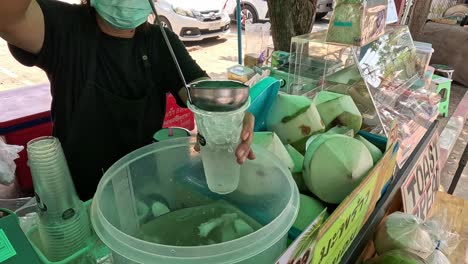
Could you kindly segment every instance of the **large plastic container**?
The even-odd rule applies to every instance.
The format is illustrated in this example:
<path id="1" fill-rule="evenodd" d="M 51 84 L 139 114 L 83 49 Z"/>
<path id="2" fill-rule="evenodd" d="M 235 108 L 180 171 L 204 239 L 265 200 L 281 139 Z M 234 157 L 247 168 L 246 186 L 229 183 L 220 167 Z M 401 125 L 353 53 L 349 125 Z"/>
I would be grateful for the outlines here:
<path id="1" fill-rule="evenodd" d="M 151 144 L 135 151 L 118 161 L 106 172 L 98 186 L 91 210 L 91 218 L 94 229 L 103 242 L 111 249 L 116 263 L 213 264 L 231 263 L 254 264 L 273 264 L 286 248 L 288 231 L 294 222 L 298 212 L 299 200 L 299 192 L 289 171 L 273 154 L 257 146 L 252 147 L 258 158 L 254 161 L 248 161 L 242 166 L 239 186 L 236 191 L 227 195 L 220 195 L 210 192 L 207 186 L 200 155 L 192 149 L 195 143 L 195 138 L 183 138 Z M 142 226 L 156 218 L 147 206 L 155 203 L 165 204 L 172 212 L 194 207 L 203 207 L 211 204 L 215 201 L 224 201 L 234 206 L 263 226 L 255 232 L 240 238 L 223 243 L 200 246 L 172 246 L 159 244 L 144 238 Z"/>

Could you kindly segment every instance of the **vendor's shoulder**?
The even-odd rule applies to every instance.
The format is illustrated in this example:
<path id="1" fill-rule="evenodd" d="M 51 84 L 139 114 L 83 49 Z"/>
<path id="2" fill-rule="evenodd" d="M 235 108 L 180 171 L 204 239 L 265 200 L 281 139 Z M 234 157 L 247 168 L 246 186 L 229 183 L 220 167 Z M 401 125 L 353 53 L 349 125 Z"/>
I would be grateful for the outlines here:
<path id="1" fill-rule="evenodd" d="M 83 4 L 74 4 L 62 1 L 56 0 L 37 0 L 38 3 L 41 8 L 45 14 L 52 13 L 52 15 L 56 15 L 56 14 L 61 16 L 78 15 L 82 16 L 84 15 L 86 16 L 91 14 L 91 10 L 87 5 Z"/>

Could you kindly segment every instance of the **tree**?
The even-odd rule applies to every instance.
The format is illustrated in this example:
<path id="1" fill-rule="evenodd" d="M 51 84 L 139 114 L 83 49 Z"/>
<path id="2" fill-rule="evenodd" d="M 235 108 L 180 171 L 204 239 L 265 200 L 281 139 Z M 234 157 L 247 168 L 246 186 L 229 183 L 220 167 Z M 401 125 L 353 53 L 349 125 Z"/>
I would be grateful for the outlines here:
<path id="1" fill-rule="evenodd" d="M 419 38 L 423 31 L 424 26 L 428 18 L 430 11 L 432 3 L 432 0 L 413 0 L 412 14 L 410 19 L 409 26 L 410 31 L 413 37 L 413 38 L 417 40 Z"/>
<path id="2" fill-rule="evenodd" d="M 276 50 L 289 51 L 290 49 L 291 38 L 295 36 L 310 33 L 312 30 L 316 10 L 317 0 L 268 0 L 268 4 L 273 42 Z"/>

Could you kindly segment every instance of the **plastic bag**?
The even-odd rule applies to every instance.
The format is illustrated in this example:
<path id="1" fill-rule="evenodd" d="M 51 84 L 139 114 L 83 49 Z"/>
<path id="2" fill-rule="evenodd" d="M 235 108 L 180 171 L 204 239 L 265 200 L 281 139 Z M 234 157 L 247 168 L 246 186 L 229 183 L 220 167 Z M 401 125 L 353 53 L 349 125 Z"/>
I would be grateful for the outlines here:
<path id="1" fill-rule="evenodd" d="M 417 255 L 403 250 L 393 250 L 385 253 L 377 257 L 372 259 L 365 262 L 365 264 L 429 264 L 429 263 Z"/>
<path id="2" fill-rule="evenodd" d="M 460 242 L 460 236 L 457 234 L 450 231 L 450 225 L 447 220 L 447 209 L 441 214 L 434 216 L 430 219 L 424 223 L 424 227 L 427 229 L 433 240 L 435 249 L 434 253 L 427 259 L 429 264 L 443 264 L 450 263 L 447 257 L 451 255 L 458 246 Z"/>
<path id="3" fill-rule="evenodd" d="M 392 250 L 401 249 L 415 254 L 424 259 L 428 258 L 432 254 L 435 249 L 434 242 L 430 234 L 423 224 L 422 220 L 412 215 L 411 215 L 398 212 L 391 214 L 379 228 L 374 239 L 375 248 L 379 255 Z"/>
<path id="4" fill-rule="evenodd" d="M 435 250 L 426 260 L 427 263 L 430 264 L 451 264 L 450 260 L 439 250 Z"/>
<path id="5" fill-rule="evenodd" d="M 15 176 L 16 165 L 13 161 L 19 157 L 18 153 L 24 149 L 24 146 L 9 145 L 5 143 L 0 138 L 0 184 L 8 185 L 14 182 Z"/>
<path id="6" fill-rule="evenodd" d="M 427 264 L 449 264 L 450 262 L 447 257 L 456 249 L 460 241 L 459 235 L 450 231 L 450 225 L 446 219 L 448 213 L 444 212 L 425 222 L 415 216 L 399 212 L 397 212 L 388 216 L 384 223 L 379 228 L 374 239 L 374 243 L 376 250 L 380 255 L 392 250 L 402 250 L 410 252 L 417 255 L 426 260 Z"/>
<path id="7" fill-rule="evenodd" d="M 267 54 L 267 49 L 270 42 L 270 33 L 271 23 L 265 23 L 245 24 L 245 49 L 244 51 L 246 55 L 250 55 L 249 54 L 257 60 L 257 65 L 261 65 L 265 62 Z"/>

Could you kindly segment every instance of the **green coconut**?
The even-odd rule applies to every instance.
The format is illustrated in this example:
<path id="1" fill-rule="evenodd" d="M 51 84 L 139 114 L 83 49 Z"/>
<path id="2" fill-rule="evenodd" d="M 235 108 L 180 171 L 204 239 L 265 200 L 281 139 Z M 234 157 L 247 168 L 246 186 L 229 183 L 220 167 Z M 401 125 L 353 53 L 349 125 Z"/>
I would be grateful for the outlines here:
<path id="1" fill-rule="evenodd" d="M 379 228 L 376 233 L 374 239 L 374 243 L 376 251 L 381 254 L 391 250 L 401 249 L 416 254 L 422 258 L 426 259 L 431 255 L 435 248 L 430 234 L 423 225 L 420 219 L 412 215 L 399 212 L 397 212 L 388 216 L 383 224 Z"/>
<path id="2" fill-rule="evenodd" d="M 349 127 L 354 130 L 354 133 L 356 133 L 361 129 L 362 123 L 362 116 L 354 102 L 350 96 L 326 91 L 320 91 L 314 99 L 314 102 L 321 117 L 327 129 L 329 129 L 338 124 Z"/>
<path id="3" fill-rule="evenodd" d="M 303 173 L 304 180 L 308 189 L 323 201 L 334 204 L 339 204 L 358 186 L 364 177 L 373 166 L 372 157 L 365 145 L 354 138 L 338 134 L 325 134 L 319 136 L 311 142 L 307 149 L 304 160 Z"/>
<path id="4" fill-rule="evenodd" d="M 302 169 L 304 160 L 304 156 L 293 147 L 293 146 L 289 145 L 285 145 L 285 147 L 292 159 L 294 164 L 294 167 L 292 171 L 292 175 L 300 191 L 304 191 L 308 189 L 307 188 L 304 182 L 302 175 Z"/>
<path id="5" fill-rule="evenodd" d="M 301 194 L 300 197 L 299 213 L 293 225 L 296 228 L 303 231 L 316 219 L 325 208 L 325 206 L 319 201 L 308 196 Z M 329 213 L 326 213 L 325 218 L 329 217 Z"/>
<path id="6" fill-rule="evenodd" d="M 304 156 L 300 153 L 293 147 L 290 145 L 285 145 L 285 148 L 289 154 L 294 163 L 294 167 L 292 171 L 294 173 L 302 172 L 302 168 L 304 160 Z"/>
<path id="7" fill-rule="evenodd" d="M 316 133 L 324 131 L 325 127 L 315 106 L 310 99 L 306 97 L 279 93 L 272 107 L 266 123 L 268 130 L 276 133 L 283 143 L 288 144 L 295 143 L 307 138 Z"/>
<path id="8" fill-rule="evenodd" d="M 339 125 L 334 127 L 333 127 L 329 129 L 326 133 L 331 134 L 339 134 L 348 136 L 353 137 L 354 137 L 354 130 L 351 128 L 345 126 L 341 126 Z"/>
<path id="9" fill-rule="evenodd" d="M 261 146 L 276 155 L 279 159 L 285 163 L 291 172 L 295 169 L 295 164 L 292 158 L 283 144 L 276 134 L 272 132 L 255 132 L 252 144 Z"/>
<path id="10" fill-rule="evenodd" d="M 374 165 L 382 158 L 383 154 L 381 150 L 366 139 L 363 137 L 359 135 L 356 135 L 355 138 L 363 143 L 367 148 L 370 152 L 371 155 L 373 159 Z"/>
<path id="11" fill-rule="evenodd" d="M 418 256 L 412 253 L 401 250 L 393 250 L 385 253 L 377 257 L 372 259 L 365 262 L 365 264 L 428 264 L 430 263 L 425 261 L 425 260 Z"/>

